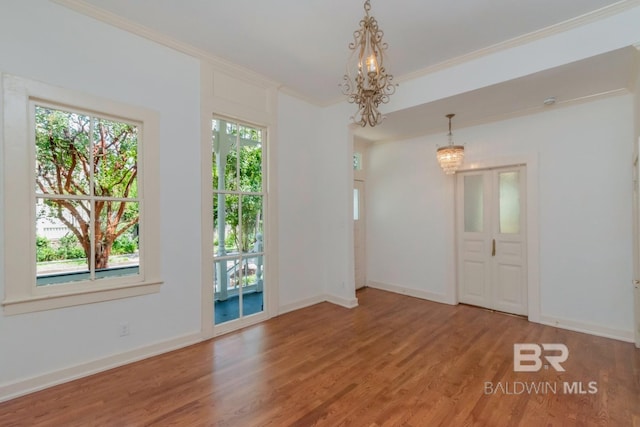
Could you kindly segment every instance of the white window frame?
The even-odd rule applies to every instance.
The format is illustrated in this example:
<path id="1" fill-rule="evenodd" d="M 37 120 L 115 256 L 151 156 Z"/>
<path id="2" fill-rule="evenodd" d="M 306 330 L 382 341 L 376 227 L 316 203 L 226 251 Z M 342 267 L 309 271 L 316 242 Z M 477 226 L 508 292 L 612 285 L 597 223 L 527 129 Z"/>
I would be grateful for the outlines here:
<path id="1" fill-rule="evenodd" d="M 0 144 L 3 162 L 4 248 L 5 261 L 4 282 L 5 295 L 2 303 L 4 314 L 11 315 L 72 306 L 147 294 L 159 291 L 162 281 L 160 276 L 159 141 L 159 116 L 157 112 L 49 85 L 20 77 L 4 74 L 2 80 L 4 100 L 3 107 L 4 134 Z M 140 273 L 136 275 L 105 278 L 45 286 L 36 287 L 35 172 L 35 140 L 34 103 L 49 105 L 58 108 L 137 123 L 139 133 L 138 150 L 138 179 L 144 192 L 140 198 Z"/>

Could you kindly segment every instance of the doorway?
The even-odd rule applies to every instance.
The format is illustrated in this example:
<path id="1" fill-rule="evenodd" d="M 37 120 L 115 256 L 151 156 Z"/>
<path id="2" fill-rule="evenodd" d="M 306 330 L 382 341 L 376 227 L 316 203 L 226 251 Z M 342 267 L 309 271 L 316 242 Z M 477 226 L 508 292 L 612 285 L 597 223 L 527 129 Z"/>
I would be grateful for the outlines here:
<path id="1" fill-rule="evenodd" d="M 528 315 L 526 216 L 526 166 L 515 166 L 491 169 L 468 171 L 457 174 L 456 202 L 457 226 L 458 298 L 460 302 L 514 314 Z"/>

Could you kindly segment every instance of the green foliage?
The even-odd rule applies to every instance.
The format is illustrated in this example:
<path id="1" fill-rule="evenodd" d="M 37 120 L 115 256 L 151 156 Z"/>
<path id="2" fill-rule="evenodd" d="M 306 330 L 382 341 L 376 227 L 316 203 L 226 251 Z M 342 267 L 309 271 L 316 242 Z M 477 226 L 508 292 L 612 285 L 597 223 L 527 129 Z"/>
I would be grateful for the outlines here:
<path id="1" fill-rule="evenodd" d="M 80 259 L 85 257 L 84 250 L 79 244 L 77 238 L 71 234 L 67 234 L 61 238 L 56 242 L 52 242 L 48 239 L 42 236 L 36 236 L 36 257 L 38 262 L 46 262 L 59 260 Z"/>
<path id="2" fill-rule="evenodd" d="M 58 244 L 58 248 L 56 252 L 57 256 L 57 259 L 75 259 L 84 258 L 85 254 L 83 249 L 80 245 L 78 240 L 76 236 L 72 234 L 68 234 L 59 239 Z"/>
<path id="3" fill-rule="evenodd" d="M 128 234 L 124 234 L 116 239 L 113 244 L 112 251 L 111 253 L 115 255 L 126 254 L 131 254 L 135 253 L 138 249 L 138 245 L 137 238 L 134 238 Z"/>
<path id="4" fill-rule="evenodd" d="M 40 262 L 51 261 L 56 259 L 56 252 L 50 245 L 50 241 L 46 238 L 42 236 L 36 236 L 36 253 L 37 261 Z"/>

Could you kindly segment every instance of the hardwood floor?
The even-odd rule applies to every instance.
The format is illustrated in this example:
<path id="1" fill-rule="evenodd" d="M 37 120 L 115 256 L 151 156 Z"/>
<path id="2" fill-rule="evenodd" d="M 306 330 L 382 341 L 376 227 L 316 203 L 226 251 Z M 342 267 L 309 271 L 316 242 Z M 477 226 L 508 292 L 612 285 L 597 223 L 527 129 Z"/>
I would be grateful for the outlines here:
<path id="1" fill-rule="evenodd" d="M 216 339 L 59 386 L 0 404 L 0 426 L 137 426 L 141 425 L 220 426 L 467 426 L 586 426 L 591 425 L 640 426 L 640 352 L 630 344 L 530 323 L 523 319 L 467 306 L 448 306 L 372 289 L 358 291 L 359 307 L 351 311 L 328 303 L 319 304 Z M 556 372 L 551 366 L 538 372 L 513 372 L 513 343 L 564 343 L 570 351 L 568 360 L 562 364 L 566 372 Z M 529 393 L 524 388 L 538 387 Z"/>

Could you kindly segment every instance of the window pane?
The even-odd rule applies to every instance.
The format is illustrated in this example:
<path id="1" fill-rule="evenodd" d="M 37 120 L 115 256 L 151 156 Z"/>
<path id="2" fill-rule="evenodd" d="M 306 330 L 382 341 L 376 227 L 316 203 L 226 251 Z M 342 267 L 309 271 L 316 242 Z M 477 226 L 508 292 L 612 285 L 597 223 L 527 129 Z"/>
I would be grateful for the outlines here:
<path id="1" fill-rule="evenodd" d="M 499 190 L 500 194 L 499 198 L 500 232 L 510 234 L 517 234 L 520 230 L 520 199 L 519 172 L 516 171 L 512 172 L 505 172 L 499 173 Z"/>
<path id="2" fill-rule="evenodd" d="M 242 195 L 242 220 L 241 227 L 236 231 L 236 235 L 240 237 L 241 248 L 243 253 L 247 253 L 256 251 L 257 247 L 263 243 L 262 239 L 263 233 L 263 196 Z"/>
<path id="3" fill-rule="evenodd" d="M 88 201 L 36 199 L 36 285 L 40 286 L 86 280 L 90 279 L 90 269 L 87 255 L 90 251 L 89 220 L 90 205 Z"/>
<path id="4" fill-rule="evenodd" d="M 243 278 L 242 315 L 247 316 L 261 312 L 264 310 L 263 284 L 263 277 L 264 273 L 261 262 L 259 266 L 250 260 L 247 262 L 246 275 L 246 279 Z"/>
<path id="5" fill-rule="evenodd" d="M 359 220 L 359 190 L 356 188 L 354 188 L 353 197 L 354 220 Z"/>
<path id="6" fill-rule="evenodd" d="M 240 269 L 240 260 L 237 258 L 232 260 L 220 260 L 214 263 L 214 321 L 216 325 L 239 318 L 239 297 L 237 287 L 239 281 Z"/>
<path id="7" fill-rule="evenodd" d="M 240 167 L 239 171 L 240 177 L 240 190 L 243 192 L 262 192 L 262 155 L 261 132 L 255 129 L 240 127 L 245 130 L 246 135 L 252 139 L 241 139 L 240 152 Z"/>
<path id="8" fill-rule="evenodd" d="M 102 119 L 96 119 L 94 125 L 93 153 L 94 175 L 95 182 L 94 187 L 95 195 L 99 196 L 125 198 L 137 198 L 137 158 L 138 132 L 137 127 L 130 124 Z"/>
<path id="9" fill-rule="evenodd" d="M 213 161 L 213 179 L 212 184 L 214 189 L 219 191 L 230 190 L 234 191 L 238 189 L 237 157 L 237 141 L 238 125 L 221 120 L 214 119 L 212 123 Z M 219 176 L 223 177 L 221 181 L 217 180 Z"/>
<path id="10" fill-rule="evenodd" d="M 89 195 L 89 180 L 90 166 L 89 145 L 90 117 L 83 115 L 44 107 L 35 106 L 36 184 L 36 193 L 85 195 Z"/>
<path id="11" fill-rule="evenodd" d="M 100 278 L 139 274 L 139 257 L 138 234 L 139 206 L 138 202 L 127 202 L 96 200 L 95 205 L 96 212 L 95 223 L 95 261 L 96 279 Z"/>
<path id="12" fill-rule="evenodd" d="M 468 175 L 464 177 L 464 220 L 465 232 L 483 232 L 483 175 Z"/>
<path id="13" fill-rule="evenodd" d="M 214 252 L 214 256 L 222 256 L 239 252 L 240 235 L 239 218 L 239 197 L 236 195 L 214 194 Z"/>

